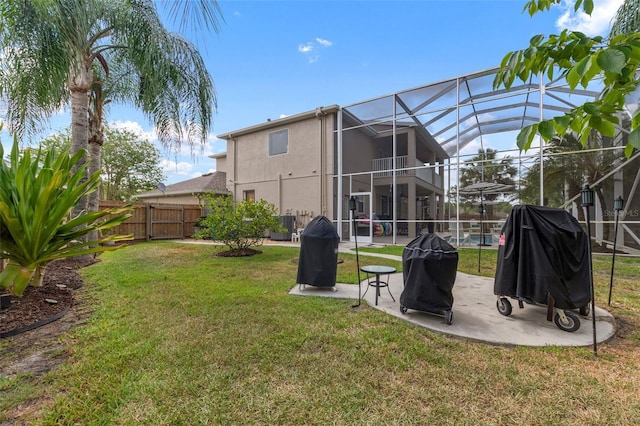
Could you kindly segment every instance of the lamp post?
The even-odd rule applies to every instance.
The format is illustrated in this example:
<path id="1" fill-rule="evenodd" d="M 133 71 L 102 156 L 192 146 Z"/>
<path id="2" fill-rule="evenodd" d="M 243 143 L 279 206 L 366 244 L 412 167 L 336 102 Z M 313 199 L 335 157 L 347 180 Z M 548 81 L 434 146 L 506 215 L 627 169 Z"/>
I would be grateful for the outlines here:
<path id="1" fill-rule="evenodd" d="M 582 205 L 585 211 L 586 222 L 588 241 L 587 247 L 588 253 L 588 261 L 590 285 L 591 307 L 593 334 L 593 344 L 594 356 L 597 357 L 596 321 L 595 316 L 595 300 L 593 276 L 592 265 L 591 237 L 590 222 L 590 207 L 594 205 L 594 191 L 586 184 L 581 192 L 581 197 Z"/>
<path id="2" fill-rule="evenodd" d="M 357 267 L 358 283 L 359 292 L 358 303 L 351 306 L 354 308 L 360 306 L 361 302 L 361 286 L 360 271 L 358 250 L 357 237 L 357 229 L 355 217 L 356 204 L 356 200 L 355 196 L 351 196 L 349 200 L 349 210 L 351 211 L 353 232 L 355 244 L 356 254 Z"/>
<path id="3" fill-rule="evenodd" d="M 480 226 L 481 230 L 480 231 L 481 239 L 478 245 L 479 249 L 478 254 L 478 271 L 480 274 L 481 266 L 481 249 L 484 244 L 484 234 L 483 225 L 484 205 L 482 199 L 481 199 L 479 207 L 480 219 Z"/>
<path id="4" fill-rule="evenodd" d="M 622 197 L 618 196 L 614 201 L 615 220 L 614 235 L 613 249 L 612 260 L 611 272 L 609 293 L 608 300 L 609 307 L 611 303 L 613 280 L 616 249 L 618 229 L 619 212 L 623 209 L 624 201 Z"/>

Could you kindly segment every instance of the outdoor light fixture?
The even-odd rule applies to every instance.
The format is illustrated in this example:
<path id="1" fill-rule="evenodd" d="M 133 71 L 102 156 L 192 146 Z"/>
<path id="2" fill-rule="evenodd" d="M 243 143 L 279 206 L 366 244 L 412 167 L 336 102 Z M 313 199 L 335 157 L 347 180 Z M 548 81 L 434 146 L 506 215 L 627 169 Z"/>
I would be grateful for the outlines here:
<path id="1" fill-rule="evenodd" d="M 357 229 L 355 217 L 356 205 L 357 200 L 355 196 L 351 196 L 349 200 L 349 210 L 351 211 L 352 219 L 352 225 L 355 244 L 356 256 L 357 266 L 358 282 L 359 292 L 358 303 L 352 306 L 352 308 L 359 307 L 361 304 L 361 283 L 360 272 L 359 259 L 357 239 Z"/>
<path id="2" fill-rule="evenodd" d="M 618 223 L 620 212 L 624 206 L 624 199 L 619 195 L 614 201 L 615 220 L 614 235 L 613 249 L 612 260 L 611 272 L 609 293 L 608 302 L 609 307 L 611 303 L 614 271 L 616 248 L 618 229 Z"/>
<path id="3" fill-rule="evenodd" d="M 614 201 L 614 209 L 616 212 L 616 213 L 620 212 L 623 208 L 624 204 L 624 199 L 621 197 L 623 196 L 618 196 Z"/>
<path id="4" fill-rule="evenodd" d="M 354 211 L 356 210 L 356 199 L 353 195 L 349 200 L 349 210 L 353 212 Z"/>
<path id="5" fill-rule="evenodd" d="M 590 207 L 594 205 L 594 191 L 590 188 L 588 184 L 586 184 L 581 192 L 581 196 L 582 206 L 585 207 Z"/>
<path id="6" fill-rule="evenodd" d="M 594 356 L 597 357 L 597 340 L 596 335 L 595 302 L 592 261 L 591 241 L 590 218 L 590 207 L 594 205 L 594 192 L 587 183 L 581 192 L 581 197 L 582 205 L 585 211 L 587 233 L 588 239 L 587 249 L 588 251 L 588 262 L 590 282 L 591 308 L 593 335 L 593 344 Z"/>

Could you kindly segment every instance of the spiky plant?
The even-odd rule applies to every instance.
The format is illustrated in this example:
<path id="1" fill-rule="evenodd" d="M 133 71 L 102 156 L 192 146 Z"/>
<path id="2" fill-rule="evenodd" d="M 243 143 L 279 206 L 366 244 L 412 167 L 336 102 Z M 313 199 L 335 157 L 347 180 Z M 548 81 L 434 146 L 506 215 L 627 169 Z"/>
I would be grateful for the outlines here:
<path id="1" fill-rule="evenodd" d="M 70 158 L 68 151 L 57 153 L 53 150 L 45 152 L 28 148 L 21 153 L 15 137 L 9 161 L 0 161 L 0 258 L 8 259 L 8 263 L 0 274 L 0 288 L 7 289 L 14 295 L 20 296 L 31 280 L 34 285 L 41 284 L 45 267 L 48 262 L 62 258 L 90 254 L 113 249 L 119 247 L 100 245 L 107 242 L 129 240 L 131 236 L 113 235 L 94 241 L 81 241 L 80 237 L 94 230 L 106 230 L 117 226 L 130 216 L 124 208 L 82 213 L 75 217 L 69 217 L 71 211 L 80 198 L 95 190 L 99 184 L 99 171 L 83 180 L 86 166 L 84 162 L 74 172 L 72 168 L 80 163 L 85 153 L 80 151 Z M 0 158 L 4 158 L 4 150 L 0 144 Z"/>

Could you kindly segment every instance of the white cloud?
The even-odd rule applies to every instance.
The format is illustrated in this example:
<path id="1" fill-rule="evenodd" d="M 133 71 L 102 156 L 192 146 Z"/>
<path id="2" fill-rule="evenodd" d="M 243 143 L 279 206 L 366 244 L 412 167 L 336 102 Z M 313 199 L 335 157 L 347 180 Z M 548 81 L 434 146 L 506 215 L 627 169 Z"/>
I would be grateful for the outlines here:
<path id="1" fill-rule="evenodd" d="M 478 151 L 481 147 L 482 146 L 479 140 L 478 139 L 474 139 L 468 143 L 465 147 L 460 150 L 460 155 L 461 157 L 472 156 L 477 155 Z"/>
<path id="2" fill-rule="evenodd" d="M 590 16 L 581 11 L 574 12 L 575 0 L 566 0 L 560 7 L 563 12 L 556 22 L 556 27 L 560 30 L 568 29 L 572 31 L 577 31 L 582 32 L 589 36 L 604 35 L 608 35 L 612 20 L 624 0 L 596 0 L 594 3 L 594 8 Z"/>
<path id="3" fill-rule="evenodd" d="M 213 168 L 209 168 L 209 169 L 203 172 L 199 171 L 192 172 L 190 177 L 193 178 L 200 177 L 200 176 L 215 172 L 217 170 Z"/>
<path id="4" fill-rule="evenodd" d="M 330 41 L 325 39 L 319 38 L 315 38 L 316 42 L 322 46 L 327 47 L 329 47 L 333 45 L 334 44 Z"/>
<path id="5" fill-rule="evenodd" d="M 317 62 L 320 58 L 320 56 L 317 52 L 317 47 L 322 48 L 327 48 L 332 46 L 334 42 L 321 38 L 317 37 L 312 41 L 307 42 L 298 46 L 298 51 L 307 57 L 309 63 L 313 63 Z"/>
<path id="6" fill-rule="evenodd" d="M 110 123 L 110 127 L 111 126 L 118 129 L 124 129 L 129 131 L 137 135 L 143 139 L 148 140 L 152 142 L 157 141 L 157 135 L 154 130 L 146 131 L 138 122 L 132 121 L 115 121 Z"/>
<path id="7" fill-rule="evenodd" d="M 168 159 L 162 159 L 160 164 L 164 172 L 186 176 L 192 173 L 193 164 L 183 161 L 176 162 Z"/>
<path id="8" fill-rule="evenodd" d="M 298 47 L 298 51 L 305 54 L 310 53 L 313 49 L 314 48 L 310 41 L 309 43 L 303 44 L 305 45 L 301 44 Z"/>
<path id="9" fill-rule="evenodd" d="M 166 179 L 165 183 L 170 184 L 192 178 L 194 173 L 193 168 L 193 164 L 183 161 L 178 162 L 166 159 L 162 159 L 160 163 L 164 176 L 165 174 Z M 196 176 L 200 176 L 199 172 Z"/>

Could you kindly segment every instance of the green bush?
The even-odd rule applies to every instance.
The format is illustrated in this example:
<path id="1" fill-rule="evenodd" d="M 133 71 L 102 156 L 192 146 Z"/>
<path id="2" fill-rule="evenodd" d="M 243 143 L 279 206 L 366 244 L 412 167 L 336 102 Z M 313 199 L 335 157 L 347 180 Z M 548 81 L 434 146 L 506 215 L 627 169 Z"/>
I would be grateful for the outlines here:
<path id="1" fill-rule="evenodd" d="M 209 213 L 199 222 L 200 229 L 196 234 L 196 238 L 210 239 L 224 243 L 231 250 L 245 250 L 250 247 L 261 245 L 266 232 L 285 232 L 280 223 L 275 205 L 264 200 L 235 202 L 230 196 L 220 196 L 213 193 L 209 193 L 204 196 Z"/>

